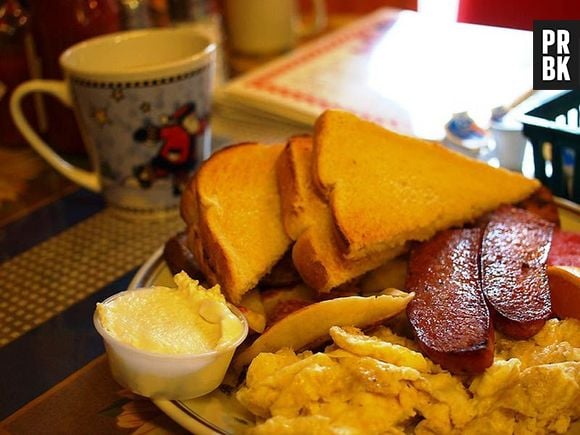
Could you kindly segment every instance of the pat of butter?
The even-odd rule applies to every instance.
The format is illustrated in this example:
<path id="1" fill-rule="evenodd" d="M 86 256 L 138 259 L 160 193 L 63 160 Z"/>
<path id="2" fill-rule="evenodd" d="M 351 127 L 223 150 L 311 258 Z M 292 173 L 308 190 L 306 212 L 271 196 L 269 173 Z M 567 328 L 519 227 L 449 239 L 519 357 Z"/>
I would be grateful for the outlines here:
<path id="1" fill-rule="evenodd" d="M 145 351 L 172 355 L 191 354 L 198 354 L 221 349 L 236 341 L 243 332 L 242 322 L 228 307 L 218 285 L 208 290 L 199 286 L 198 282 L 189 278 L 184 271 L 174 277 L 178 288 L 157 287 L 124 293 L 107 303 L 97 304 L 97 315 L 104 329 L 119 341 Z"/>

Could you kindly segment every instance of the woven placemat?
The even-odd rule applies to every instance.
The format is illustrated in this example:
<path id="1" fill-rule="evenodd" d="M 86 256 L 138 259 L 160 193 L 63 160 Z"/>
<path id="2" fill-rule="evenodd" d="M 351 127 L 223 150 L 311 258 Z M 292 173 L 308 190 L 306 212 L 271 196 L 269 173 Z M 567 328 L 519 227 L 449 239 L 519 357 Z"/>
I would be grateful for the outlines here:
<path id="1" fill-rule="evenodd" d="M 136 222 L 120 219 L 111 211 L 106 209 L 0 265 L 0 346 L 4 345 L 55 315 L 144 263 L 166 240 L 184 227 L 184 223 L 178 216 L 162 221 L 144 221 Z"/>

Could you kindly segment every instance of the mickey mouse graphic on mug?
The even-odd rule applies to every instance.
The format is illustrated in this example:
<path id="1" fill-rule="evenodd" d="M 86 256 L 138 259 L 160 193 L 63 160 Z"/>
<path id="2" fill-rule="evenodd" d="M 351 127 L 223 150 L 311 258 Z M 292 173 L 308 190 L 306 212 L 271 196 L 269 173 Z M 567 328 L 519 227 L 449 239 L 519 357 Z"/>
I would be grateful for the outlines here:
<path id="1" fill-rule="evenodd" d="M 189 102 L 179 107 L 173 114 L 162 118 L 161 125 L 155 125 L 147 121 L 133 133 L 133 138 L 136 142 L 152 144 L 161 143 L 156 155 L 149 162 L 133 167 L 133 174 L 141 187 L 148 190 L 157 180 L 172 177 L 173 194 L 177 196 L 181 194 L 190 173 L 196 164 L 196 140 L 198 135 L 203 134 L 208 123 L 208 119 L 198 117 L 195 103 Z"/>

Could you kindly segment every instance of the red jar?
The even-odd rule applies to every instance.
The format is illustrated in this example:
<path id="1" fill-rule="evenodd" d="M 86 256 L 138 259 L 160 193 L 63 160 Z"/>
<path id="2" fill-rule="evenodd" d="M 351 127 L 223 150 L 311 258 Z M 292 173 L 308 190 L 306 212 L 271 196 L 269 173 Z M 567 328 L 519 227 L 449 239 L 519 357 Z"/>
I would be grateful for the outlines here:
<path id="1" fill-rule="evenodd" d="M 13 148 L 26 145 L 25 139 L 21 135 L 13 123 L 9 109 L 9 101 L 13 90 L 21 83 L 30 78 L 30 66 L 28 57 L 31 47 L 31 40 L 29 32 L 29 17 L 27 12 L 17 0 L 8 0 L 0 3 L 0 127 L 0 146 Z M 25 102 L 24 109 L 28 119 L 32 122 L 35 120 L 33 102 L 30 100 Z"/>
<path id="2" fill-rule="evenodd" d="M 31 10 L 32 31 L 36 47 L 36 51 L 41 64 L 42 77 L 46 79 L 62 79 L 62 74 L 58 60 L 62 52 L 76 43 L 95 36 L 121 30 L 122 16 L 117 0 L 30 0 Z M 56 100 L 49 97 L 44 99 L 48 125 L 48 129 L 45 134 L 47 142 L 57 150 L 64 153 L 79 154 L 86 153 L 72 110 L 66 108 Z"/>

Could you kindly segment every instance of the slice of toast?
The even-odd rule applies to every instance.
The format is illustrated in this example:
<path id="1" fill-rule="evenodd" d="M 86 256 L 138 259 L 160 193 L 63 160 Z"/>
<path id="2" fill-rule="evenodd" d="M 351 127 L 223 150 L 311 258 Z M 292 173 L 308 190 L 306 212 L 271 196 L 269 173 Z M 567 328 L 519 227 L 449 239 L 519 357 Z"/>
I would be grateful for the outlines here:
<path id="1" fill-rule="evenodd" d="M 495 168 L 452 151 L 437 143 L 401 135 L 342 111 L 331 110 L 321 114 L 316 123 L 314 139 L 313 172 L 314 182 L 329 203 L 337 230 L 340 249 L 347 258 L 361 258 L 399 246 L 409 240 L 426 240 L 440 230 L 465 223 L 505 203 L 517 202 L 528 196 L 539 187 L 539 182 L 510 171 Z"/>
<path id="2" fill-rule="evenodd" d="M 285 230 L 292 240 L 297 240 L 301 234 L 321 220 L 332 219 L 327 204 L 317 194 L 312 183 L 311 171 L 312 137 L 307 135 L 291 137 L 277 162 L 277 177 L 279 192 L 281 197 L 282 217 Z"/>
<path id="3" fill-rule="evenodd" d="M 190 248 L 207 278 L 213 284 L 218 282 L 232 303 L 238 303 L 246 292 L 255 286 L 263 276 L 267 274 L 289 248 L 290 240 L 283 229 L 275 169 L 276 162 L 283 149 L 283 145 L 265 145 L 254 143 L 246 143 L 228 147 L 214 154 L 200 167 L 184 194 L 182 201 L 182 215 L 188 224 L 188 240 Z"/>
<path id="4" fill-rule="evenodd" d="M 188 247 L 207 282 L 214 286 L 218 281 L 216 275 L 209 265 L 202 245 L 199 220 L 200 212 L 197 190 L 197 186 L 196 177 L 192 177 L 190 181 L 182 193 L 180 207 L 181 215 L 186 224 L 186 246 Z"/>
<path id="5" fill-rule="evenodd" d="M 401 253 L 402 249 L 389 250 L 373 256 L 354 261 L 343 258 L 335 242 L 335 230 L 330 208 L 318 195 L 312 181 L 311 165 L 312 161 L 312 138 L 308 136 L 298 136 L 290 139 L 278 161 L 277 168 L 279 190 L 281 198 L 283 223 L 287 233 L 296 242 L 291 250 L 294 264 L 305 283 L 320 292 L 326 292 L 379 266 L 389 259 Z"/>

